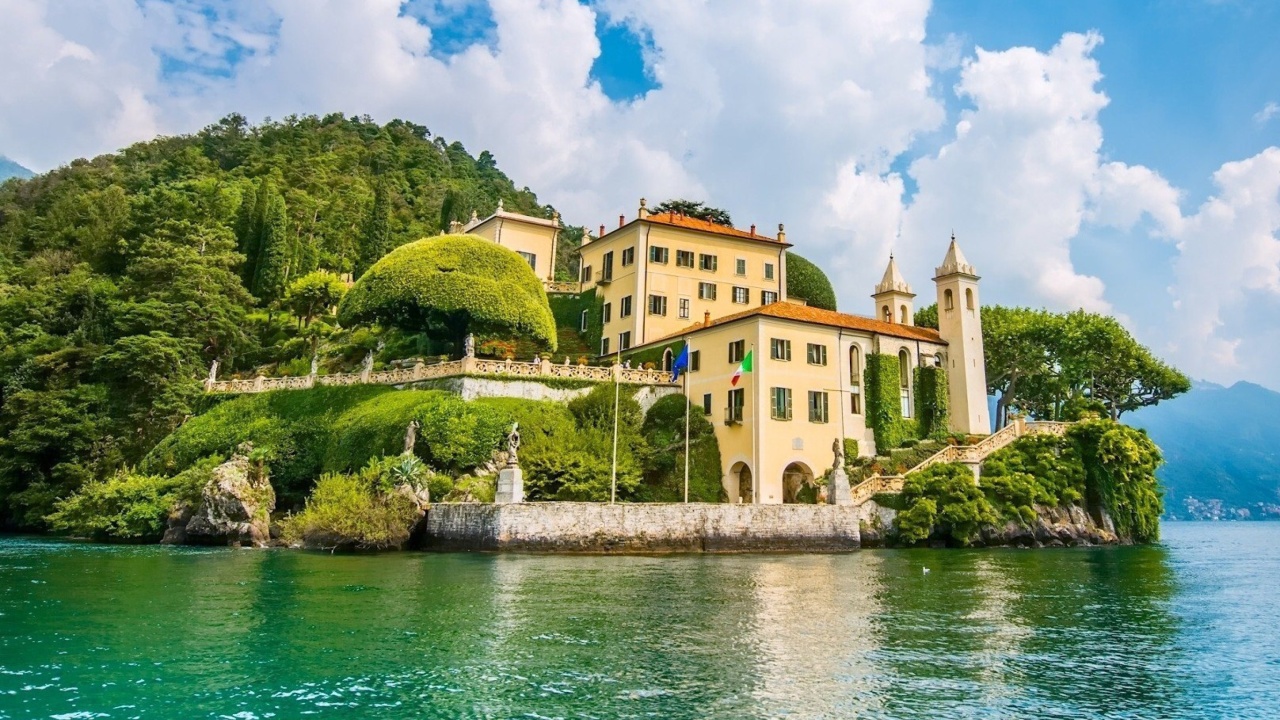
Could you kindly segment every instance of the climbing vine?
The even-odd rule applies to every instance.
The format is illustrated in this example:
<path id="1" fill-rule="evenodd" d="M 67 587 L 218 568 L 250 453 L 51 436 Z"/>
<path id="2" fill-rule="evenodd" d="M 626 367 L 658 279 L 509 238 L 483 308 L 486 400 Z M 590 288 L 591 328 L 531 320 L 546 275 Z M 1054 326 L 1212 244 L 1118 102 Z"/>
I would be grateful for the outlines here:
<path id="1" fill-rule="evenodd" d="M 874 433 L 878 454 L 887 455 L 891 449 L 899 447 L 904 441 L 918 436 L 917 423 L 902 416 L 900 400 L 900 381 L 898 357 L 870 352 L 866 357 L 865 379 L 867 388 L 866 407 L 868 424 Z"/>
<path id="2" fill-rule="evenodd" d="M 1138 542 L 1153 542 L 1159 539 L 1159 518 L 1163 510 L 1163 500 L 1154 472 L 1163 461 L 1161 451 L 1144 431 L 1107 420 L 1088 420 L 1073 425 L 1068 433 L 1068 440 L 1074 443 L 1083 461 L 1086 477 L 1086 499 L 1090 504 L 1102 507 L 1111 517 L 1118 534 Z"/>
<path id="3" fill-rule="evenodd" d="M 920 436 L 939 438 L 945 436 L 948 431 L 949 408 L 948 391 L 948 377 L 945 369 L 938 367 L 919 367 L 914 370 L 916 416 Z"/>

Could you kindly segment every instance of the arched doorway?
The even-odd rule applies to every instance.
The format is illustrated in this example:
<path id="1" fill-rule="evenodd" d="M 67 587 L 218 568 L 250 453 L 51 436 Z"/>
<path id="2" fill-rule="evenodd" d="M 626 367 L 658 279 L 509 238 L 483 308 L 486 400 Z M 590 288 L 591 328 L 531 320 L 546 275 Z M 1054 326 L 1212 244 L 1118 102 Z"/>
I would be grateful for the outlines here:
<path id="1" fill-rule="evenodd" d="M 728 475 L 726 491 L 731 503 L 749 504 L 753 502 L 753 478 L 750 468 L 746 463 L 738 462 L 731 467 Z"/>
<path id="2" fill-rule="evenodd" d="M 783 472 L 782 482 L 783 502 L 788 503 L 806 502 L 811 503 L 816 501 L 815 494 L 816 490 L 813 473 L 804 463 L 794 462 L 786 466 Z"/>
<path id="3" fill-rule="evenodd" d="M 671 349 L 669 348 L 664 350 L 662 358 L 662 369 L 667 372 L 671 372 L 673 368 L 673 354 Z"/>

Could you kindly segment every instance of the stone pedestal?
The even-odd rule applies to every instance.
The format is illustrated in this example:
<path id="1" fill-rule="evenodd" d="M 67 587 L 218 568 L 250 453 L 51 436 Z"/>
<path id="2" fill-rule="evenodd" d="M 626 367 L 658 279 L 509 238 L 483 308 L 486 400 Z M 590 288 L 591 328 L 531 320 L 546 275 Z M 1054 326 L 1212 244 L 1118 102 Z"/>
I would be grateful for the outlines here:
<path id="1" fill-rule="evenodd" d="M 829 482 L 827 500 L 829 504 L 846 506 L 852 505 L 853 501 L 849 479 L 842 464 L 833 469 Z"/>
<path id="2" fill-rule="evenodd" d="M 523 490 L 523 472 L 518 466 L 509 466 L 502 469 L 499 473 L 497 483 L 497 489 L 494 502 L 498 504 L 522 503 L 524 499 Z"/>

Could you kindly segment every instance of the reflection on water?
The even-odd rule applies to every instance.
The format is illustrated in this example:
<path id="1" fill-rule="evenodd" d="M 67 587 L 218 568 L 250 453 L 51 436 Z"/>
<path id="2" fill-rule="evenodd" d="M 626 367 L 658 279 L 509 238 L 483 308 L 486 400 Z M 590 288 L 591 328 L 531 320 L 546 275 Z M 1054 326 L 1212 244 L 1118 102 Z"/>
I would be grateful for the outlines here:
<path id="1" fill-rule="evenodd" d="M 869 551 L 845 555 L 578 557 L 398 554 L 358 557 L 289 552 L 94 546 L 16 539 L 0 540 L 0 719 L 35 717 L 426 717 L 701 718 L 1270 717 L 1280 705 L 1280 645 L 1274 625 L 1280 608 L 1280 525 L 1176 525 L 1167 526 L 1165 547 L 1027 551 Z"/>

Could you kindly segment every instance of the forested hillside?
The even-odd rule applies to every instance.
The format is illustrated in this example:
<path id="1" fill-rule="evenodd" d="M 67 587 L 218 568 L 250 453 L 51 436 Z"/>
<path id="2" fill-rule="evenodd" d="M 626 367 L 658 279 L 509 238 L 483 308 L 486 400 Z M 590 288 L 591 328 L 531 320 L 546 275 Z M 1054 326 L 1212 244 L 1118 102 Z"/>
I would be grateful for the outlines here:
<path id="1" fill-rule="evenodd" d="M 335 279 L 316 270 L 358 274 L 393 247 L 438 232 L 450 222 L 492 212 L 500 199 L 509 210 L 547 218 L 552 213 L 527 189 L 517 189 L 486 151 L 474 158 L 462 146 L 431 135 L 427 128 L 398 120 L 380 126 L 367 118 L 298 116 L 254 126 L 235 114 L 194 135 L 156 139 L 26 180 L 11 180 L 0 185 L 0 521 L 6 527 L 38 527 L 54 502 L 88 480 L 136 463 L 153 445 L 198 409 L 201 379 L 215 358 L 226 373 L 267 364 L 301 375 L 321 340 L 335 347 L 335 361 L 357 360 L 376 340 L 322 323 L 304 291 L 325 292 Z"/>

